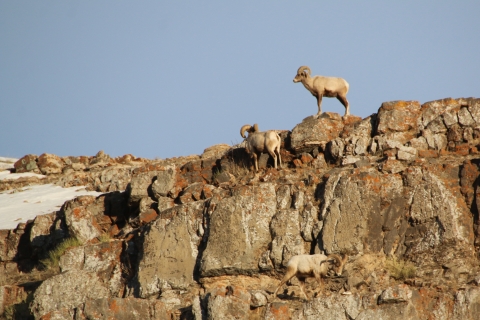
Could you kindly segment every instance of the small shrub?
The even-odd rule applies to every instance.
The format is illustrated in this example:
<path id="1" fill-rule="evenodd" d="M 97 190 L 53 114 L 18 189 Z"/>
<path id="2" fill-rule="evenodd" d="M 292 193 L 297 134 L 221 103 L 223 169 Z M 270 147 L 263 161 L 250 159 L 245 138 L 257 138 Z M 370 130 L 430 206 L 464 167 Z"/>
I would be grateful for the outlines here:
<path id="1" fill-rule="evenodd" d="M 413 264 L 413 263 L 403 260 L 399 260 L 395 257 L 391 258 L 386 261 L 386 267 L 390 274 L 390 276 L 397 280 L 403 280 L 407 279 L 412 278 L 415 276 L 416 272 L 416 268 Z"/>
<path id="2" fill-rule="evenodd" d="M 81 246 L 82 244 L 79 240 L 73 237 L 66 239 L 56 246 L 55 248 L 48 252 L 47 258 L 44 259 L 40 261 L 43 266 L 47 269 L 50 269 L 55 268 L 58 266 L 60 257 L 64 254 L 67 249 L 74 247 Z"/>
<path id="3" fill-rule="evenodd" d="M 96 238 L 100 241 L 98 242 L 102 243 L 109 242 L 111 240 L 111 236 L 107 233 L 101 233 L 103 234 Z"/>

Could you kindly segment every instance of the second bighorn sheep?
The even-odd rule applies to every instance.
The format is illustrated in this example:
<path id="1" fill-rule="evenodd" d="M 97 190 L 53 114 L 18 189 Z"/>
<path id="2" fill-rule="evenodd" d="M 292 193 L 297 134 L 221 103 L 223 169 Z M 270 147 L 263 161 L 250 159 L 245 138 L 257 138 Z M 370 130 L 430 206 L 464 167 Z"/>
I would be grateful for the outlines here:
<path id="1" fill-rule="evenodd" d="M 321 109 L 322 97 L 335 97 L 345 106 L 345 112 L 344 116 L 348 116 L 350 114 L 349 103 L 346 97 L 349 87 L 348 82 L 342 78 L 332 77 L 315 76 L 311 77 L 311 69 L 307 66 L 301 66 L 298 70 L 293 82 L 296 83 L 301 82 L 310 93 L 317 98 L 318 111 L 317 115 L 321 115 Z"/>
<path id="2" fill-rule="evenodd" d="M 263 132 L 260 132 L 256 123 L 254 126 L 246 125 L 242 126 L 240 130 L 241 137 L 246 139 L 246 150 L 254 159 L 255 170 L 258 171 L 258 159 L 262 153 L 268 152 L 272 157 L 274 161 L 274 167 L 277 168 L 277 159 L 278 157 L 280 168 L 282 165 L 281 161 L 280 150 L 281 140 L 279 135 L 275 131 L 271 130 Z M 245 135 L 245 131 L 249 133 L 247 139 Z"/>
<path id="3" fill-rule="evenodd" d="M 300 289 L 306 300 L 308 300 L 304 290 L 305 283 L 305 279 L 313 277 L 318 281 L 320 288 L 322 285 L 322 277 L 325 277 L 330 270 L 334 271 L 336 276 L 341 276 L 343 272 L 343 269 L 348 259 L 346 255 L 342 258 L 336 254 L 331 254 L 327 256 L 320 254 L 308 255 L 306 254 L 293 256 L 288 260 L 286 273 L 281 282 L 275 291 L 273 296 L 276 296 L 277 291 L 288 281 L 295 276 L 300 280 Z"/>

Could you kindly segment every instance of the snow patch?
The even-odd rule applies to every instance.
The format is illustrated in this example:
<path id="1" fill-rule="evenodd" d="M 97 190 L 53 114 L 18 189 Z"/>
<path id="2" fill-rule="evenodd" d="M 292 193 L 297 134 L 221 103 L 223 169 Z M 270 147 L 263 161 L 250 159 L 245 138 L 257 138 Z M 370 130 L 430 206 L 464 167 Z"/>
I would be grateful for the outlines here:
<path id="1" fill-rule="evenodd" d="M 33 219 L 38 215 L 47 214 L 53 212 L 58 211 L 65 202 L 80 196 L 87 195 L 98 196 L 103 193 L 92 191 L 88 191 L 83 187 L 76 187 L 64 188 L 50 184 L 30 186 L 18 189 L 0 192 L 0 229 L 15 229 L 19 223 Z"/>

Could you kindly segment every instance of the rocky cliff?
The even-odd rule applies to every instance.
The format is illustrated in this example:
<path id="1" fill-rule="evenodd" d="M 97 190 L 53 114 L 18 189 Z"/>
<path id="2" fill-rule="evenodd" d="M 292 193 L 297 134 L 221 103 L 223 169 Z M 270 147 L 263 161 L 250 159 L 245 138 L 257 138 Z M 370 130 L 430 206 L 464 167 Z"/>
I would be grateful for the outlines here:
<path id="1" fill-rule="evenodd" d="M 33 184 L 54 183 L 62 187 L 83 186 L 103 193 L 100 197 L 82 196 L 65 203 L 60 210 L 21 224 L 14 230 L 0 230 L 0 311 L 5 318 L 24 319 L 375 319 L 478 319 L 480 315 L 480 277 L 479 256 L 480 234 L 478 187 L 480 183 L 480 98 L 447 99 L 421 104 L 416 101 L 383 102 L 377 113 L 363 119 L 354 116 L 342 117 L 332 112 L 307 118 L 290 131 L 281 130 L 283 169 L 272 169 L 267 154 L 260 158 L 260 171 L 255 174 L 241 144 L 236 146 L 219 145 L 208 148 L 202 155 L 162 160 L 139 159 L 129 155 L 114 159 L 101 152 L 93 157 L 59 157 L 51 154 L 27 155 L 15 163 L 14 172 L 36 172 L 47 176 L 43 179 L 27 178 L 0 181 L 0 192 L 12 192 Z M 286 263 L 294 254 L 336 253 L 349 255 L 342 277 L 328 276 L 320 288 L 315 279 L 307 280 L 307 302 L 301 296 L 298 280 L 294 278 L 273 297 L 273 293 L 285 271 Z M 52 258 L 52 251 L 62 247 L 57 260 Z"/>

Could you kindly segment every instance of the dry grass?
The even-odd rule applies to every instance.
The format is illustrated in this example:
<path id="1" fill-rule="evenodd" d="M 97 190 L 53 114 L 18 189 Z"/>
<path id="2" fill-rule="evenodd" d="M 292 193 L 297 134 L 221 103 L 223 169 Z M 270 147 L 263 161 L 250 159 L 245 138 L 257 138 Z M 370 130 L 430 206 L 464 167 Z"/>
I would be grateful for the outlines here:
<path id="1" fill-rule="evenodd" d="M 103 233 L 98 237 L 97 238 L 101 244 L 102 243 L 109 242 L 112 238 L 108 233 Z"/>
<path id="2" fill-rule="evenodd" d="M 53 249 L 52 250 L 48 252 L 48 257 L 40 261 L 43 266 L 47 269 L 50 269 L 55 268 L 58 266 L 60 257 L 64 254 L 67 249 L 74 247 L 80 246 L 83 244 L 77 239 L 72 237 L 64 240 Z"/>
<path id="3" fill-rule="evenodd" d="M 389 258 L 386 262 L 386 267 L 390 274 L 390 276 L 397 280 L 403 280 L 415 277 L 416 272 L 416 268 L 413 264 L 413 263 L 403 260 L 399 260 L 395 257 L 391 258 Z"/>

